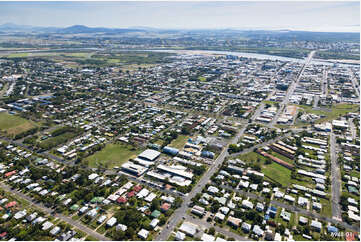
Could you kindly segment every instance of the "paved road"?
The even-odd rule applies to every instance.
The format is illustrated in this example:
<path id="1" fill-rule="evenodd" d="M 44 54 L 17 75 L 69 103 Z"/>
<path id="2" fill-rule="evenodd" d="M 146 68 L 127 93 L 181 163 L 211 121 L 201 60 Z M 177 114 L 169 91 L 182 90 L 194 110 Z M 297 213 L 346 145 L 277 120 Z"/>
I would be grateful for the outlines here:
<path id="1" fill-rule="evenodd" d="M 213 225 L 202 219 L 191 217 L 193 216 L 187 215 L 186 216 L 186 220 L 203 228 L 207 228 L 207 229 L 211 227 L 215 228 L 215 231 L 224 235 L 230 238 L 232 237 L 237 241 L 249 241 L 252 239 L 244 237 L 230 231 L 225 228 L 222 228 L 218 226 L 214 225 Z"/>
<path id="2" fill-rule="evenodd" d="M 355 141 L 357 134 L 357 133 L 355 125 L 353 122 L 353 118 L 349 118 L 348 122 L 349 124 L 350 129 L 353 141 L 354 139 Z"/>
<path id="3" fill-rule="evenodd" d="M 249 148 L 247 148 L 240 152 L 230 154 L 229 156 L 231 157 L 235 157 L 240 155 L 243 154 L 251 152 L 256 148 L 259 148 L 275 142 L 282 139 L 290 136 L 294 134 L 291 132 L 289 132 L 284 135 L 278 137 L 264 142 L 253 146 Z"/>
<path id="4" fill-rule="evenodd" d="M 82 231 L 90 235 L 99 240 L 104 241 L 109 241 L 112 240 L 98 233 L 77 221 L 73 220 L 69 217 L 65 216 L 61 214 L 55 214 L 51 216 L 53 216 L 60 219 Z M 51 214 L 54 210 L 50 208 L 46 207 L 42 204 L 34 202 L 30 197 L 18 191 L 13 189 L 7 185 L 2 183 L 0 183 L 0 187 L 6 191 L 13 194 L 31 203 L 31 205 L 43 211 L 47 214 Z"/>
<path id="5" fill-rule="evenodd" d="M 211 167 L 207 170 L 200 180 L 190 193 L 185 197 L 181 207 L 177 209 L 169 220 L 168 226 L 161 231 L 155 240 L 164 241 L 168 239 L 171 233 L 178 224 L 179 222 L 186 213 L 188 205 L 191 201 L 191 200 L 196 194 L 201 192 L 205 185 L 209 182 L 211 177 L 213 176 L 228 154 L 228 145 L 222 150 L 222 151 Z M 243 134 L 247 126 L 244 126 L 237 134 L 236 136 L 232 138 L 228 144 L 234 144 L 238 142 L 239 139 Z"/>
<path id="6" fill-rule="evenodd" d="M 289 102 L 289 98 L 293 93 L 306 67 L 310 62 L 311 61 L 313 56 L 316 51 L 311 51 L 307 58 L 298 75 L 295 81 L 292 82 L 286 92 L 286 94 L 283 100 L 280 104 L 280 108 L 278 109 L 276 114 L 272 120 L 268 125 L 269 127 L 273 127 L 276 123 L 280 115 L 285 107 L 288 103 Z"/>
<path id="7" fill-rule="evenodd" d="M 356 79 L 353 72 L 351 71 L 353 70 L 349 70 L 351 77 L 352 84 L 355 90 L 358 97 L 360 97 L 360 92 L 358 82 L 359 80 Z"/>
<path id="8" fill-rule="evenodd" d="M 327 222 L 340 225 L 345 228 L 354 231 L 360 232 L 360 228 L 357 226 L 352 226 L 346 223 L 336 219 L 323 216 L 318 213 L 312 212 L 294 205 L 292 205 L 278 201 L 274 200 L 270 200 L 270 204 L 289 210 L 291 212 L 295 212 L 317 219 Z M 259 201 L 263 201 L 266 199 L 262 196 L 260 196 L 256 194 L 248 192 L 225 185 L 220 185 L 221 188 L 232 190 L 252 199 L 255 199 Z"/>
<path id="9" fill-rule="evenodd" d="M 330 144 L 331 172 L 331 181 L 332 199 L 331 203 L 332 207 L 332 214 L 333 218 L 340 220 L 342 220 L 340 204 L 339 205 L 340 200 L 341 190 L 341 179 L 340 168 L 337 162 L 337 153 L 336 140 L 335 135 L 331 131 L 330 138 Z"/>

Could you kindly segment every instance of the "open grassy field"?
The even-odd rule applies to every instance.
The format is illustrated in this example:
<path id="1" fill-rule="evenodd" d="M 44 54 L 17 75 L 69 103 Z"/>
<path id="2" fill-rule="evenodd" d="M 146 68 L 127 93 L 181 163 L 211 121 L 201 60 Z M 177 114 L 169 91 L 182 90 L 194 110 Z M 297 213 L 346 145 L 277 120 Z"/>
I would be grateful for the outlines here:
<path id="1" fill-rule="evenodd" d="M 262 173 L 264 173 L 266 177 L 268 177 L 275 181 L 276 181 L 283 185 L 282 186 L 286 187 L 290 185 L 291 179 L 291 170 L 288 169 L 274 162 L 271 163 L 273 164 L 267 165 L 263 165 L 261 169 Z"/>
<path id="2" fill-rule="evenodd" d="M 255 152 L 248 152 L 250 153 L 243 154 L 237 157 L 238 158 L 243 161 L 247 163 L 251 163 L 256 161 L 259 160 L 262 162 L 265 162 L 266 160 L 267 159 L 263 156 Z"/>
<path id="3" fill-rule="evenodd" d="M 66 143 L 68 140 L 73 138 L 77 136 L 79 134 L 72 132 L 66 132 L 64 133 L 54 137 L 49 138 L 41 142 L 39 146 L 42 148 L 47 150 L 57 146 L 61 144 Z"/>
<path id="4" fill-rule="evenodd" d="M 7 56 L 8 58 L 12 58 L 27 57 L 28 55 L 28 53 L 14 53 Z"/>
<path id="5" fill-rule="evenodd" d="M 0 114 L 0 130 L 7 133 L 9 135 L 13 136 L 21 133 L 36 127 L 36 123 L 32 121 L 28 120 L 16 115 L 11 115 L 5 112 L 1 113 Z"/>
<path id="6" fill-rule="evenodd" d="M 238 158 L 243 161 L 247 163 L 254 163 L 258 161 L 260 162 L 261 166 L 261 172 L 265 174 L 265 179 L 269 178 L 268 179 L 274 182 L 279 182 L 282 186 L 287 187 L 291 182 L 291 170 L 288 169 L 274 162 L 268 165 L 265 164 L 266 158 L 259 154 L 254 152 L 248 152 L 250 153 L 243 154 L 237 157 Z"/>
<path id="7" fill-rule="evenodd" d="M 170 144 L 169 146 L 179 149 L 183 148 L 188 139 L 188 136 L 182 135 L 178 135 L 177 139 L 173 140 Z"/>
<path id="8" fill-rule="evenodd" d="M 290 164 L 294 164 L 294 161 L 291 159 L 287 157 L 276 152 L 272 151 L 273 152 L 267 152 L 270 154 Z"/>
<path id="9" fill-rule="evenodd" d="M 262 103 L 273 105 L 279 104 L 279 102 L 273 101 L 265 100 L 261 102 L 264 102 Z"/>
<path id="10" fill-rule="evenodd" d="M 318 120 L 314 123 L 321 123 L 323 122 L 332 120 L 351 112 L 357 112 L 359 109 L 359 105 L 355 104 L 335 104 L 337 105 L 333 105 L 332 109 L 330 111 L 322 110 L 315 110 L 311 108 L 313 107 L 302 105 L 295 105 L 301 108 L 304 112 L 310 113 L 318 115 L 324 115 L 325 117 Z"/>
<path id="11" fill-rule="evenodd" d="M 127 161 L 132 158 L 134 158 L 144 150 L 136 149 L 132 150 L 132 146 L 128 145 L 120 144 L 108 144 L 100 151 L 99 151 L 92 155 L 84 159 L 88 162 L 89 166 L 94 168 L 101 164 L 109 168 L 113 168 L 115 166 L 119 166 L 126 162 Z"/>

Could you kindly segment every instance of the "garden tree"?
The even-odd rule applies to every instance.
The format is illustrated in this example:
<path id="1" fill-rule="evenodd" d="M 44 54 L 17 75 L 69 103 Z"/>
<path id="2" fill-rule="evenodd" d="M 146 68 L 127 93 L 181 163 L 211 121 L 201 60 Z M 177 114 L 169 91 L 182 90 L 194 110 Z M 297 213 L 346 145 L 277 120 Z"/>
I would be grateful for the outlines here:
<path id="1" fill-rule="evenodd" d="M 309 235 L 311 230 L 309 225 L 305 225 L 303 228 L 303 233 Z"/>
<path id="2" fill-rule="evenodd" d="M 126 233 L 126 238 L 127 236 L 128 240 L 132 240 L 133 239 L 135 235 L 135 231 L 133 227 L 128 227 L 125 233 Z"/>
<path id="3" fill-rule="evenodd" d="M 216 200 L 214 200 L 212 205 L 211 208 L 211 212 L 214 213 L 215 213 L 219 210 L 220 206 L 219 202 Z"/>
<path id="4" fill-rule="evenodd" d="M 209 228 L 209 229 L 208 233 L 212 235 L 215 235 L 215 229 L 216 228 L 213 227 Z"/>
<path id="5" fill-rule="evenodd" d="M 348 203 L 347 198 L 348 200 L 348 196 L 347 193 L 342 193 L 342 195 L 340 197 L 340 203 L 342 207 L 343 210 L 347 210 Z"/>
<path id="6" fill-rule="evenodd" d="M 198 202 L 201 198 L 202 194 L 201 193 L 197 193 L 191 200 L 193 201 L 191 202 Z"/>
<path id="7" fill-rule="evenodd" d="M 281 225 L 279 225 L 276 229 L 276 231 L 280 233 L 282 236 L 284 233 L 286 228 L 285 227 L 282 223 Z"/>
<path id="8" fill-rule="evenodd" d="M 262 216 L 259 215 L 256 211 L 252 210 L 251 211 L 247 211 L 245 214 L 245 217 L 249 220 L 251 220 L 258 224 L 261 224 L 263 219 Z"/>
<path id="9" fill-rule="evenodd" d="M 160 225 L 164 225 L 166 223 L 167 219 L 164 215 L 165 214 L 161 214 L 158 219 L 159 219 L 159 223 Z"/>
<path id="10" fill-rule="evenodd" d="M 251 165 L 252 169 L 253 169 L 260 172 L 261 170 L 261 166 L 260 165 L 256 163 L 257 164 L 253 164 Z"/>
<path id="11" fill-rule="evenodd" d="M 174 207 L 176 208 L 180 207 L 183 201 L 180 197 L 176 197 L 174 203 Z"/>
<path id="12" fill-rule="evenodd" d="M 156 210 L 160 210 L 160 200 L 157 198 L 156 198 L 152 200 L 150 209 L 151 211 Z"/>

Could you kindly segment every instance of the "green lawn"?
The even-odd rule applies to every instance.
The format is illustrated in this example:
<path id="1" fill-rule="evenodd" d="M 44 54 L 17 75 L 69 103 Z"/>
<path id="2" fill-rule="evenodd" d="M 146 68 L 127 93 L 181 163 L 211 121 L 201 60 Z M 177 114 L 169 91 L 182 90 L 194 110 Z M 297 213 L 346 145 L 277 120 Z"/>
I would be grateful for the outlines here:
<path id="1" fill-rule="evenodd" d="M 40 147 L 47 150 L 57 146 L 61 144 L 65 143 L 69 140 L 77 136 L 79 134 L 71 132 L 70 132 L 66 132 L 64 133 L 54 137 L 49 138 L 43 141 L 39 144 L 39 148 Z"/>
<path id="2" fill-rule="evenodd" d="M 327 217 L 332 217 L 332 210 L 331 201 L 326 199 L 321 198 L 320 201 L 320 202 L 322 205 L 321 215 L 323 215 Z"/>
<path id="3" fill-rule="evenodd" d="M 7 56 L 9 58 L 14 58 L 27 57 L 28 55 L 28 53 L 14 53 Z"/>
<path id="4" fill-rule="evenodd" d="M 254 162 L 258 160 L 260 160 L 262 162 L 266 161 L 266 158 L 263 156 L 255 152 L 248 152 L 250 153 L 243 154 L 237 157 L 238 158 L 243 161 L 247 163 Z"/>
<path id="5" fill-rule="evenodd" d="M 269 104 L 275 106 L 277 104 L 279 104 L 279 102 L 273 101 L 265 100 L 261 102 L 264 102 L 262 103 Z"/>
<path id="6" fill-rule="evenodd" d="M 261 165 L 261 172 L 265 174 L 265 178 L 274 182 L 278 182 L 283 185 L 281 186 L 288 187 L 291 182 L 291 170 L 288 169 L 274 162 L 268 165 L 265 164 L 266 158 L 263 156 L 257 153 L 253 152 L 248 152 L 250 153 L 243 154 L 237 157 L 238 158 L 243 161 L 247 163 L 256 163 L 258 159 Z"/>
<path id="7" fill-rule="evenodd" d="M 202 76 L 198 77 L 199 80 L 203 82 L 204 81 L 206 81 L 206 78 Z"/>
<path id="8" fill-rule="evenodd" d="M 312 113 L 318 115 L 324 115 L 325 117 L 318 120 L 314 123 L 321 123 L 323 122 L 332 120 L 351 112 L 356 112 L 359 110 L 360 106 L 356 104 L 335 104 L 337 105 L 333 105 L 332 109 L 330 111 L 318 110 L 313 110 L 312 107 L 303 105 L 295 105 L 299 107 L 304 111 L 308 113 Z"/>
<path id="9" fill-rule="evenodd" d="M 91 167 L 96 167 L 100 164 L 102 164 L 107 167 L 110 168 L 121 165 L 130 159 L 135 157 L 143 151 L 138 149 L 133 149 L 131 145 L 117 144 L 107 144 L 105 148 L 86 158 L 85 160 L 88 161 L 88 165 Z"/>
<path id="10" fill-rule="evenodd" d="M 179 149 L 182 149 L 187 141 L 188 140 L 188 136 L 182 135 L 178 135 L 177 139 L 176 139 L 171 142 L 169 146 L 172 147 Z"/>
<path id="11" fill-rule="evenodd" d="M 36 126 L 35 122 L 27 120 L 19 116 L 15 115 L 11 115 L 5 112 L 1 113 L 0 114 L 0 130 L 5 132 L 9 135 L 16 135 L 26 131 L 35 127 L 37 127 Z"/>
<path id="12" fill-rule="evenodd" d="M 291 159 L 287 157 L 276 152 L 272 151 L 273 152 L 267 152 L 270 154 L 290 164 L 294 164 L 294 161 Z"/>
<path id="13" fill-rule="evenodd" d="M 290 185 L 291 179 L 291 170 L 288 169 L 274 162 L 271 163 L 273 164 L 267 165 L 263 165 L 261 170 L 265 175 L 265 176 L 270 178 L 275 181 L 276 181 L 283 185 L 282 186 L 286 187 Z"/>

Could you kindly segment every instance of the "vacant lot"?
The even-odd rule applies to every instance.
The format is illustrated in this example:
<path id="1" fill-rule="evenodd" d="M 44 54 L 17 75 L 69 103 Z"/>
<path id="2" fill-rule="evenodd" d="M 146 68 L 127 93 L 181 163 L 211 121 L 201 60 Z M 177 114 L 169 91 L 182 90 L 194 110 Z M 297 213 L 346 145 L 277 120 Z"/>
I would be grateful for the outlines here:
<path id="1" fill-rule="evenodd" d="M 13 136 L 21 133 L 36 127 L 36 126 L 35 122 L 27 120 L 19 116 L 15 115 L 11 115 L 7 113 L 3 112 L 4 113 L 0 113 L 0 130 L 7 133 L 9 135 Z"/>
<path id="2" fill-rule="evenodd" d="M 273 164 L 267 165 L 263 165 L 262 168 L 262 173 L 264 173 L 266 177 L 270 178 L 270 180 L 275 181 L 281 184 L 282 184 L 282 186 L 286 187 L 290 185 L 291 177 L 291 170 L 288 169 L 274 162 L 271 163 Z"/>
<path id="3" fill-rule="evenodd" d="M 257 164 L 257 163 L 261 165 L 261 172 L 265 174 L 265 179 L 271 180 L 273 182 L 277 182 L 281 184 L 282 186 L 286 187 L 290 184 L 291 180 L 291 170 L 288 169 L 274 162 L 268 165 L 264 164 L 267 159 L 263 156 L 255 152 L 250 152 L 245 154 L 244 154 L 237 157 L 238 158 L 246 163 Z"/>
<path id="4" fill-rule="evenodd" d="M 7 56 L 9 58 L 18 58 L 27 57 L 28 55 L 28 53 L 14 53 Z"/>
<path id="5" fill-rule="evenodd" d="M 178 137 L 176 139 L 171 142 L 169 146 L 172 147 L 179 149 L 182 149 L 187 141 L 188 140 L 188 136 L 182 135 L 178 135 Z"/>
<path id="6" fill-rule="evenodd" d="M 143 151 L 138 149 L 132 148 L 132 146 L 130 145 L 118 144 L 107 144 L 104 149 L 101 150 L 90 156 L 85 159 L 90 167 L 96 167 L 100 165 L 101 164 L 106 167 L 111 168 L 115 166 L 119 166 L 121 165 L 130 159 L 135 157 Z"/>
<path id="7" fill-rule="evenodd" d="M 69 140 L 77 136 L 79 134 L 75 132 L 66 132 L 64 133 L 59 135 L 51 138 L 49 138 L 39 144 L 39 147 L 43 149 L 48 150 L 61 144 L 65 143 Z"/>
<path id="8" fill-rule="evenodd" d="M 355 104 L 336 104 L 338 105 L 333 105 L 332 109 L 328 110 L 316 110 L 311 108 L 313 107 L 302 105 L 296 105 L 299 107 L 305 112 L 314 114 L 319 115 L 326 116 L 316 121 L 315 123 L 321 123 L 323 122 L 332 120 L 351 112 L 357 112 L 359 109 L 359 105 Z"/>

